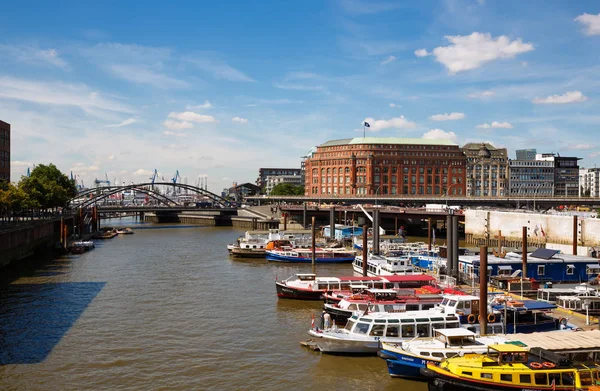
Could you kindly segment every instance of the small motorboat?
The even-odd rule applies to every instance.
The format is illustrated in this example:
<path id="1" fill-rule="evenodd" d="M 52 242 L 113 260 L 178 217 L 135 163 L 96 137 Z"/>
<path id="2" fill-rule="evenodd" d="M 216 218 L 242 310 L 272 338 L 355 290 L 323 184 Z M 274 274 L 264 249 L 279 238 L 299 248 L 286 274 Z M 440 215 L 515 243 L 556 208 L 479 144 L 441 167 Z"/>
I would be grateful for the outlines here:
<path id="1" fill-rule="evenodd" d="M 131 228 L 127 227 L 123 228 L 121 228 L 116 230 L 117 234 L 126 235 L 134 234 L 134 232 Z"/>

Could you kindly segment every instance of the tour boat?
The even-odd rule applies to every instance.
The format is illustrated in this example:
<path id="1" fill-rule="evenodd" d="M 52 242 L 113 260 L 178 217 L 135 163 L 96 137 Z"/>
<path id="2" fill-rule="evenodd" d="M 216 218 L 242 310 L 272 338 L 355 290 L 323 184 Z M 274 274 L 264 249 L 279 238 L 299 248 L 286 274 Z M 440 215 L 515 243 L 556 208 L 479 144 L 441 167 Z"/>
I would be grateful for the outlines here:
<path id="1" fill-rule="evenodd" d="M 116 233 L 121 234 L 127 235 L 134 234 L 134 232 L 131 228 L 127 227 L 119 229 L 118 230 L 117 228 Z"/>
<path id="2" fill-rule="evenodd" d="M 279 249 L 266 249 L 266 257 L 268 261 L 301 263 L 312 263 L 312 249 L 290 249 L 283 248 Z M 355 259 L 355 254 L 354 250 L 348 250 L 336 248 L 315 248 L 315 263 L 338 263 L 351 262 Z"/>
<path id="3" fill-rule="evenodd" d="M 589 366 L 574 364 L 561 355 L 542 349 L 533 349 L 529 351 L 522 347 L 511 344 L 496 344 L 489 346 L 486 354 L 467 354 L 446 359 L 438 365 L 431 362 L 421 369 L 421 374 L 428 379 L 428 387 L 430 391 L 495 390 L 524 390 L 531 391 L 554 390 L 590 390 L 600 376 L 600 369 L 596 366 Z"/>
<path id="4" fill-rule="evenodd" d="M 338 325 L 344 325 L 352 315 L 359 315 L 366 312 L 370 313 L 377 312 L 399 312 L 425 310 L 432 308 L 443 300 L 441 294 L 416 294 L 414 289 L 409 292 L 401 292 L 391 289 L 366 289 L 361 293 L 356 293 L 352 295 L 346 296 L 337 303 L 324 303 L 324 309 Z M 328 295 L 324 294 L 326 301 Z"/>
<path id="5" fill-rule="evenodd" d="M 409 257 L 405 256 L 395 257 L 391 256 L 375 255 L 369 254 L 367 261 L 367 275 L 374 276 L 381 276 L 412 273 L 414 270 Z M 363 272 L 363 258 L 361 254 L 355 257 L 353 264 L 353 269 L 355 273 L 362 274 Z"/>
<path id="6" fill-rule="evenodd" d="M 354 315 L 350 318 L 344 328 L 333 327 L 323 330 L 312 328 L 308 331 L 321 352 L 335 354 L 377 354 L 380 338 L 390 342 L 397 342 L 422 337 L 431 337 L 433 329 L 450 328 L 459 328 L 460 324 L 458 317 L 454 315 L 443 314 L 439 311 L 429 310 L 427 311 L 410 311 L 399 313 L 371 313 L 360 316 Z"/>
<path id="7" fill-rule="evenodd" d="M 421 274 L 390 276 L 381 277 L 367 276 L 318 277 L 314 274 L 296 274 L 282 281 L 276 281 L 277 296 L 281 298 L 286 298 L 310 300 L 320 300 L 323 293 L 335 291 L 351 291 L 351 286 L 359 284 L 363 285 L 367 288 L 392 289 L 402 289 L 426 286 L 435 282 L 435 278 L 425 274 Z"/>
<path id="8" fill-rule="evenodd" d="M 479 336 L 475 333 L 464 328 L 453 328 L 449 329 L 435 329 L 433 339 L 417 339 L 406 342 L 394 343 L 383 340 L 377 355 L 386 360 L 389 374 L 393 377 L 403 377 L 417 379 L 423 379 L 419 369 L 425 368 L 427 363 L 439 363 L 444 359 L 464 354 L 477 353 L 482 354 L 487 352 L 488 345 L 505 343 L 508 339 L 503 336 Z"/>
<path id="9" fill-rule="evenodd" d="M 235 243 L 227 245 L 228 253 L 234 257 L 264 258 L 269 247 L 273 248 L 280 247 L 287 247 L 296 249 L 301 248 L 308 248 L 311 244 L 311 235 L 307 236 L 304 231 L 282 231 L 278 229 L 271 229 L 267 231 L 246 231 L 245 235 L 237 239 Z"/>

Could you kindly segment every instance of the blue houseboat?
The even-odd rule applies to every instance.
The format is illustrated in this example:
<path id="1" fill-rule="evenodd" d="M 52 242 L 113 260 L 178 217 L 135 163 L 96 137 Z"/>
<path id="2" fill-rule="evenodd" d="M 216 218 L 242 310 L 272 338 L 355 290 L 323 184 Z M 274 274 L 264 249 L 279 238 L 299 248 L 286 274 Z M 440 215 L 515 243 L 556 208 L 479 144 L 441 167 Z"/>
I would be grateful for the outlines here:
<path id="1" fill-rule="evenodd" d="M 532 278 L 542 282 L 546 281 L 576 283 L 587 281 L 597 275 L 600 269 L 599 260 L 591 257 L 563 254 L 558 250 L 540 248 L 529 254 L 527 258 L 527 275 L 522 277 Z M 488 255 L 488 276 L 519 276 L 522 268 L 522 255 L 515 253 L 508 253 L 504 258 L 492 255 Z M 479 278 L 479 256 L 459 256 L 459 272 L 466 278 Z"/>

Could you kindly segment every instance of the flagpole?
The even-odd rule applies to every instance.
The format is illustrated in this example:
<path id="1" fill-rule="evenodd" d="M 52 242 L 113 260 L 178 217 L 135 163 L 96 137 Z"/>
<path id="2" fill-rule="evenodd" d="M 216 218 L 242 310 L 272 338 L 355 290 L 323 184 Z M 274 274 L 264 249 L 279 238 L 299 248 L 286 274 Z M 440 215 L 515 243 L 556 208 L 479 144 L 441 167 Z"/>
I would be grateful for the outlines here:
<path id="1" fill-rule="evenodd" d="M 366 123 L 363 123 L 363 138 L 366 138 Z"/>

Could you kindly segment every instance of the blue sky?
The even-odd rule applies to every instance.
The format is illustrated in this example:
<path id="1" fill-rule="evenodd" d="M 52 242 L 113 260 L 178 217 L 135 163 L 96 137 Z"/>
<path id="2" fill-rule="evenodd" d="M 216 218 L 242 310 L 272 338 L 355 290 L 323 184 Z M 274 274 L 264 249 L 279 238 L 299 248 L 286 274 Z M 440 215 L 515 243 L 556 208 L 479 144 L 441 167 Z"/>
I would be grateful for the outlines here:
<path id="1" fill-rule="evenodd" d="M 600 163 L 598 88 L 600 84 L 600 4 L 596 2 L 499 1 L 483 0 L 397 1 L 330 0 L 294 2 L 268 1 L 177 2 L 171 5 L 164 2 L 61 2 L 57 4 L 24 1 L 4 4 L 0 36 L 0 119 L 12 124 L 12 176 L 17 180 L 32 164 L 54 162 L 65 172 L 74 171 L 88 186 L 95 177 L 128 182 L 146 180 L 155 168 L 168 180 L 178 171 L 192 183 L 208 175 L 209 190 L 218 191 L 234 182 L 255 181 L 259 167 L 300 166 L 300 159 L 311 147 L 330 139 L 362 136 L 364 119 L 371 123 L 371 136 L 447 138 L 459 143 L 488 141 L 508 149 L 527 148 L 582 157 L 584 167 Z"/>

